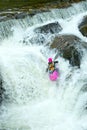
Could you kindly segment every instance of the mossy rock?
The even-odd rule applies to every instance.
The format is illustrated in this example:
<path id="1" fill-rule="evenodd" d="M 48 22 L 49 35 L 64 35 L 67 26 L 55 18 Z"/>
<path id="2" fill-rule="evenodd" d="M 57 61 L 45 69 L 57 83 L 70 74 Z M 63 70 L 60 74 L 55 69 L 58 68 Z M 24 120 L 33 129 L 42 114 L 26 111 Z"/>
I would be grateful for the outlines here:
<path id="1" fill-rule="evenodd" d="M 84 20 L 80 23 L 78 27 L 83 36 L 86 36 L 87 38 L 87 16 L 86 16 L 82 19 Z"/>
<path id="2" fill-rule="evenodd" d="M 82 34 L 82 35 L 87 37 L 87 25 L 85 25 L 85 26 L 80 29 L 80 30 Z"/>

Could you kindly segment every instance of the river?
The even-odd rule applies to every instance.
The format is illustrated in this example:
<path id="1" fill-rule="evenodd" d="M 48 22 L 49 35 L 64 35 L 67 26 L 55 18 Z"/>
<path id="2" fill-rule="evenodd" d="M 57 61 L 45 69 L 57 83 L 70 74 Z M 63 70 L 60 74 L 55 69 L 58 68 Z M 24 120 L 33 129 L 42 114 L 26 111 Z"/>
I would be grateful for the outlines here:
<path id="1" fill-rule="evenodd" d="M 58 66 L 60 74 L 60 78 L 55 82 L 50 81 L 47 72 L 46 74 L 47 61 L 48 57 L 55 57 L 55 50 L 50 50 L 46 44 L 52 40 L 53 34 L 43 35 L 38 32 L 34 32 L 35 28 L 57 21 L 59 22 L 63 30 L 57 34 L 53 35 L 66 34 L 73 34 L 80 38 L 87 43 L 87 38 L 83 36 L 80 32 L 78 28 L 79 23 L 82 21 L 83 17 L 87 15 L 87 2 L 82 2 L 78 4 L 73 4 L 73 6 L 66 9 L 52 9 L 48 12 L 41 13 L 37 14 L 32 17 L 28 16 L 24 19 L 17 19 L 19 20 L 14 19 L 6 21 L 0 23 L 1 32 L 0 33 L 0 68 L 3 80 L 3 87 L 5 90 L 3 97 L 4 99 L 0 109 L 0 130 L 66 130 L 87 130 L 87 90 L 86 92 L 87 86 L 87 51 L 84 50 L 83 57 L 81 61 L 81 65 L 80 69 L 72 67 L 67 60 L 66 60 L 59 55 L 56 59 L 59 61 Z"/>

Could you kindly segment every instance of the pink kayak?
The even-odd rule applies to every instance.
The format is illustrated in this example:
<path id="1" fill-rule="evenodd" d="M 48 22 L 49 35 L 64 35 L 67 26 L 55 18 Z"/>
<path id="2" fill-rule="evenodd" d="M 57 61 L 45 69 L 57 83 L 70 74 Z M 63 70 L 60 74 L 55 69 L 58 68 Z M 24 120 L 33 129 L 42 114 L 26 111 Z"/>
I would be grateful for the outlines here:
<path id="1" fill-rule="evenodd" d="M 54 73 L 49 73 L 49 77 L 51 81 L 56 81 L 59 77 L 59 73 L 56 69 L 55 71 L 52 72 Z"/>

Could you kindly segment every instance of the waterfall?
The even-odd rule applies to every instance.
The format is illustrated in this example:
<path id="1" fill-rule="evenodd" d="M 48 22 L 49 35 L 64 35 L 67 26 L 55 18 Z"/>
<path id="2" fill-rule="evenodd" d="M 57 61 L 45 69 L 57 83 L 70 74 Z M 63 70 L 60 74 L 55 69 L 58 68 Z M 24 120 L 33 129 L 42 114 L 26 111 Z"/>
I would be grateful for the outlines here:
<path id="1" fill-rule="evenodd" d="M 58 54 L 57 60 L 59 61 L 58 66 L 60 74 L 60 78 L 55 82 L 50 81 L 47 72 L 46 74 L 47 62 L 47 58 L 52 57 L 54 58 L 56 54 L 55 50 L 50 50 L 46 44 L 51 41 L 55 35 L 66 34 L 73 34 L 80 38 L 87 43 L 87 38 L 83 36 L 80 32 L 78 28 L 79 23 L 83 20 L 83 17 L 87 15 L 87 2 L 82 2 L 78 4 L 73 4 L 71 7 L 63 9 L 52 9 L 48 12 L 37 14 L 32 17 L 28 16 L 24 19 L 13 19 L 6 21 L 0 23 L 0 55 L 0 71 L 2 76 L 3 86 L 2 86 L 5 90 L 3 94 L 3 101 L 0 107 L 0 130 L 66 130 L 82 130 L 87 129 L 87 122 L 86 124 L 87 116 L 87 72 L 86 74 L 87 66 L 87 53 L 85 49 L 83 51 L 83 56 L 81 62 L 81 68 L 79 69 L 71 66 L 68 61 L 63 58 Z M 63 29 L 59 32 L 51 34 L 52 33 L 45 34 L 35 30 L 44 25 L 49 24 L 54 22 L 58 22 Z"/>
<path id="2" fill-rule="evenodd" d="M 21 27 L 25 29 L 28 27 L 31 27 L 35 25 L 36 26 L 40 26 L 40 24 L 42 25 L 59 19 L 64 19 L 71 18 L 71 17 L 76 15 L 77 14 L 86 12 L 87 8 L 87 0 L 83 2 L 81 2 L 78 4 L 71 4 L 73 5 L 68 8 L 62 9 L 51 9 L 47 12 L 41 13 L 37 13 L 36 15 L 32 16 L 28 16 L 24 19 L 20 19 L 16 20 L 15 19 L 2 22 L 0 22 L 0 38 L 1 40 L 6 37 L 8 37 L 8 36 L 13 34 L 13 28 L 11 27 L 16 26 L 17 28 L 17 26 L 21 28 Z"/>

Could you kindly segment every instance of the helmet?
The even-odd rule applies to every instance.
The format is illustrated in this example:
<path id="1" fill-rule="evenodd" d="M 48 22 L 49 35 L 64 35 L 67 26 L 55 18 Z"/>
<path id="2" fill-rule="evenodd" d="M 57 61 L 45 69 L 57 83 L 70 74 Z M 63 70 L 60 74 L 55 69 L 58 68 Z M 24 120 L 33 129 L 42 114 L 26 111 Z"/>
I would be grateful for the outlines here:
<path id="1" fill-rule="evenodd" d="M 48 61 L 49 63 L 52 62 L 52 58 L 48 58 Z"/>

